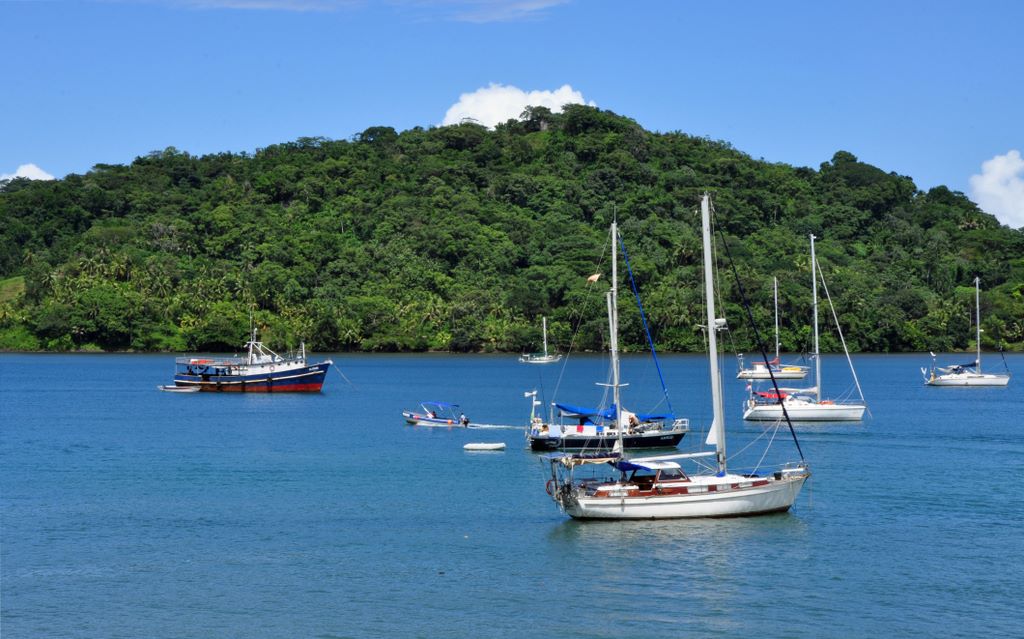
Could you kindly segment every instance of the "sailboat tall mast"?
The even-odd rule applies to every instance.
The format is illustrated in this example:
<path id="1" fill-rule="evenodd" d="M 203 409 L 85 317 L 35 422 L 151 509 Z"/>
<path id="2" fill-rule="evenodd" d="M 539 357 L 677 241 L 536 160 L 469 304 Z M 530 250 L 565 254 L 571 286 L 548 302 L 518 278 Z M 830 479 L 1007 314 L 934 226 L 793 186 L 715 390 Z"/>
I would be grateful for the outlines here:
<path id="1" fill-rule="evenodd" d="M 778 284 L 777 277 L 773 277 L 774 303 L 775 339 L 775 359 L 778 364 L 780 355 L 779 320 L 778 305 Z"/>
<path id="2" fill-rule="evenodd" d="M 717 321 L 715 307 L 713 272 L 713 257 L 711 248 L 709 195 L 705 193 L 701 205 L 704 264 L 705 286 L 707 301 L 707 322 L 709 357 L 713 410 L 713 419 L 706 443 L 715 446 L 719 472 L 726 473 L 726 454 L 724 416 L 724 406 L 721 380 L 718 363 L 717 340 Z"/>
<path id="3" fill-rule="evenodd" d="M 546 316 L 542 316 L 543 343 L 543 354 L 546 359 L 548 356 L 548 345 L 546 329 Z"/>
<path id="4" fill-rule="evenodd" d="M 982 373 L 980 364 L 981 360 L 981 355 L 980 336 L 981 332 L 980 321 L 980 277 L 976 276 L 975 280 L 976 288 L 976 343 L 977 350 L 975 371 L 979 374 Z"/>
<path id="5" fill-rule="evenodd" d="M 611 227 L 611 244 L 612 284 L 608 296 L 608 304 L 610 339 L 610 352 L 612 368 L 613 401 L 615 408 L 615 413 L 618 447 L 621 452 L 623 448 L 622 409 L 620 397 L 620 372 L 619 367 L 617 313 L 617 222 L 613 221 Z"/>
<path id="6" fill-rule="evenodd" d="M 814 347 L 815 369 L 815 391 L 816 401 L 820 404 L 822 383 L 821 378 L 821 357 L 819 343 L 818 310 L 817 283 L 817 277 L 815 247 L 814 243 L 816 238 L 813 234 L 810 234 L 812 277 L 813 324 L 814 326 Z"/>

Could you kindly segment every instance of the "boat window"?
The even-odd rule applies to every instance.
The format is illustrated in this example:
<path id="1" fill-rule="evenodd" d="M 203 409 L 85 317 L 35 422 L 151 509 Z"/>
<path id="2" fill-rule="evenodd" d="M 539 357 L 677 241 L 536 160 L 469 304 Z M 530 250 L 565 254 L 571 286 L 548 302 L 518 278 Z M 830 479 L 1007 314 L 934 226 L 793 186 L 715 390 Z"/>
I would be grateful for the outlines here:
<path id="1" fill-rule="evenodd" d="M 631 481 L 653 481 L 656 475 L 656 471 L 645 469 L 635 469 L 633 473 L 630 478 Z"/>
<path id="2" fill-rule="evenodd" d="M 662 469 L 658 478 L 659 481 L 672 481 L 685 480 L 688 478 L 682 470 L 683 469 L 675 468 Z"/>

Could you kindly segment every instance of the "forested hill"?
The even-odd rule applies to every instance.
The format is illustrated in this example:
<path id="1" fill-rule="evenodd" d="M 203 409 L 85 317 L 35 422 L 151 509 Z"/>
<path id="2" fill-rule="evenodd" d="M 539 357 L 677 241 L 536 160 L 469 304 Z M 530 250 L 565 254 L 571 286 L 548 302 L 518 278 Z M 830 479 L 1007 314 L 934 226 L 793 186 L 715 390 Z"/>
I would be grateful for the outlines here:
<path id="1" fill-rule="evenodd" d="M 808 350 L 810 309 L 809 233 L 818 235 L 817 252 L 846 336 L 855 351 L 961 350 L 973 347 L 973 277 L 981 276 L 984 347 L 1024 348 L 1024 232 L 1003 227 L 960 194 L 941 186 L 922 193 L 910 178 L 880 170 L 841 150 L 816 170 L 755 160 L 725 143 L 678 133 L 651 133 L 625 117 L 577 104 L 558 114 L 536 107 L 492 131 L 473 123 L 401 132 L 375 126 L 347 141 L 305 138 L 246 154 L 193 155 L 170 148 L 122 165 L 98 165 L 89 172 L 54 181 L 13 180 L 0 189 L 0 348 L 33 350 L 237 351 L 246 338 L 252 307 L 267 344 L 281 349 L 304 339 L 312 350 L 385 350 L 523 351 L 540 346 L 540 316 L 548 316 L 551 342 L 565 349 L 579 320 L 575 348 L 600 349 L 604 341 L 606 277 L 588 288 L 587 275 L 608 271 L 607 226 L 616 215 L 655 338 L 664 350 L 695 351 L 703 349 L 698 203 L 708 189 L 763 329 L 771 328 L 771 277 L 779 276 L 784 349 Z M 722 269 L 722 294 L 732 329 L 729 348 L 751 350 L 734 284 Z M 627 348 L 644 348 L 639 315 L 628 294 L 622 294 L 621 334 Z"/>

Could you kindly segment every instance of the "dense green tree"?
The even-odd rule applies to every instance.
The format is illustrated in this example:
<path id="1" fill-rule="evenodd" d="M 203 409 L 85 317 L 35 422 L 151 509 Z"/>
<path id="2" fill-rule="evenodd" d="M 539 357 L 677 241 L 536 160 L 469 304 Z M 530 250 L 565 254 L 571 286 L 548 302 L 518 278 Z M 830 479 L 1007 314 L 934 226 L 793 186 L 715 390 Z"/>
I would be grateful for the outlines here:
<path id="1" fill-rule="evenodd" d="M 0 302 L 0 348 L 178 350 L 238 350 L 249 330 L 250 311 L 265 340 L 287 347 L 304 340 L 315 349 L 507 351 L 533 350 L 540 346 L 539 316 L 548 316 L 552 343 L 599 350 L 606 343 L 603 296 L 609 274 L 608 223 L 618 219 L 633 275 L 659 348 L 687 351 L 703 348 L 697 203 L 704 190 L 714 193 L 715 214 L 760 323 L 771 325 L 771 277 L 779 277 L 784 348 L 809 349 L 810 277 L 807 234 L 818 235 L 819 259 L 848 340 L 855 349 L 882 351 L 971 348 L 974 276 L 983 278 L 984 347 L 1024 348 L 1024 232 L 1005 228 L 959 193 L 941 186 L 922 193 L 910 179 L 864 163 L 843 150 L 816 169 L 755 160 L 725 143 L 676 132 L 650 133 L 630 119 L 584 105 L 568 105 L 561 114 L 536 106 L 491 130 L 474 123 L 400 132 L 374 126 L 348 140 L 302 138 L 247 154 L 222 153 L 198 157 L 172 147 L 137 158 L 129 165 L 97 165 L 88 173 L 45 182 L 14 179 L 0 186 L 0 278 L 22 283 Z M 721 277 L 721 292 L 730 321 L 729 347 L 749 352 L 753 339 L 740 311 L 736 283 Z M 640 319 L 626 281 L 620 299 L 623 348 L 645 349 Z M 596 285 L 585 281 L 593 272 L 605 275 Z"/>

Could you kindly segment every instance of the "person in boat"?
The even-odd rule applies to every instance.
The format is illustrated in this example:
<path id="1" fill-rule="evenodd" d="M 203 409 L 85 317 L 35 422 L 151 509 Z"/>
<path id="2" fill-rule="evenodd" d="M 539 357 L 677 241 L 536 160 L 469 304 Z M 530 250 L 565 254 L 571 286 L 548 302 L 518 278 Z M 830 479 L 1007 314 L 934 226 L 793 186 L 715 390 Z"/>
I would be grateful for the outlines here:
<path id="1" fill-rule="evenodd" d="M 471 423 L 470 422 L 469 418 L 463 413 L 461 413 L 459 417 L 459 423 L 463 426 L 467 426 Z"/>
<path id="2" fill-rule="evenodd" d="M 629 422 L 629 426 L 628 430 L 630 433 L 634 433 L 636 429 L 640 427 L 640 422 L 635 414 L 630 414 L 628 422 Z"/>

